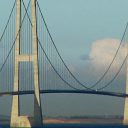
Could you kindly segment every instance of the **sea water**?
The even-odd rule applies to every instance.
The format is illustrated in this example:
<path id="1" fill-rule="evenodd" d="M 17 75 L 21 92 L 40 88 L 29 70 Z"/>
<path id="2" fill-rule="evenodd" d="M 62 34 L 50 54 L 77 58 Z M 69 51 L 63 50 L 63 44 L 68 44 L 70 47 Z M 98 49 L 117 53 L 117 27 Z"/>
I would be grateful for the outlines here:
<path id="1" fill-rule="evenodd" d="M 89 125 L 85 124 L 44 124 L 46 125 L 42 125 L 44 126 L 40 128 L 128 128 L 128 126 L 120 125 L 107 125 L 109 124 L 105 125 L 96 125 L 92 124 L 94 125 L 88 124 Z M 1 126 L 0 124 L 0 128 L 11 128 L 8 126 Z"/>
<path id="2" fill-rule="evenodd" d="M 44 125 L 44 128 L 128 128 L 128 126 L 118 125 L 94 125 L 88 124 L 90 125 L 84 124 L 53 124 L 55 125 L 51 124 L 51 126 L 49 123 L 48 125 Z"/>

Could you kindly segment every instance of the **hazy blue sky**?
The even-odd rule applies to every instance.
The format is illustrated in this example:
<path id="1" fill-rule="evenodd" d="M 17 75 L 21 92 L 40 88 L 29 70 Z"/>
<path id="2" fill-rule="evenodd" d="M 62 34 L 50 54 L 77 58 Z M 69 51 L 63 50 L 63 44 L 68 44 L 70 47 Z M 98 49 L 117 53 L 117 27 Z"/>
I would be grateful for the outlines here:
<path id="1" fill-rule="evenodd" d="M 108 63 L 109 65 L 109 60 L 113 56 L 121 38 L 127 22 L 128 20 L 128 0 L 68 0 L 38 0 L 44 16 L 52 36 L 62 56 L 71 70 L 78 78 L 84 82 L 86 80 L 90 83 L 95 81 L 98 78 L 96 74 L 100 74 L 104 72 Z M 43 106 L 44 110 L 44 114 L 49 115 L 81 115 L 92 114 L 90 115 L 97 114 L 115 114 L 119 115 L 123 113 L 123 100 L 119 98 L 115 98 L 99 96 L 81 95 L 76 95 L 45 95 L 43 98 L 44 103 Z M 3 0 L 0 5 L 0 35 L 4 28 L 8 18 L 11 8 L 13 4 L 14 0 Z M 107 56 L 106 62 L 100 54 L 100 58 L 98 52 L 99 49 L 102 53 L 102 49 L 105 51 L 103 55 Z M 0 108 L 5 106 L 7 104 L 0 97 Z M 114 82 L 115 86 L 120 80 L 124 85 L 124 75 L 121 75 L 121 78 L 116 82 Z M 106 54 L 107 50 L 109 51 L 109 49 L 112 49 L 112 54 L 108 59 L 109 54 Z M 113 70 L 115 71 L 118 65 L 114 64 L 116 65 Z M 2 113 L 2 109 L 0 109 L 0 113 Z M 98 57 L 98 62 L 95 61 Z M 122 50 L 120 54 L 123 54 Z M 115 88 L 114 86 L 112 92 Z M 106 50 L 105 48 L 109 48 Z M 91 63 L 94 62 L 94 64 Z"/>

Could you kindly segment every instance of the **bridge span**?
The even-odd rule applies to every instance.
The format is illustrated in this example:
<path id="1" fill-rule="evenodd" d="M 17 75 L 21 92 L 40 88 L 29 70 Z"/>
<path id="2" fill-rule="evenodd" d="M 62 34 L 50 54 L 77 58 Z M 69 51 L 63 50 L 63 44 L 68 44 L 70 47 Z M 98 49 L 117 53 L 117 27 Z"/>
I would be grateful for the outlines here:
<path id="1" fill-rule="evenodd" d="M 92 90 L 40 90 L 40 94 L 56 94 L 60 93 L 67 94 L 91 94 L 96 95 L 111 96 L 124 98 L 128 97 L 128 94 L 115 92 L 100 91 Z M 2 92 L 0 93 L 0 97 L 5 96 L 9 96 L 13 95 L 11 96 L 16 95 L 25 95 L 34 94 L 34 90 L 31 90 L 27 91 L 20 91 L 6 92 Z"/>

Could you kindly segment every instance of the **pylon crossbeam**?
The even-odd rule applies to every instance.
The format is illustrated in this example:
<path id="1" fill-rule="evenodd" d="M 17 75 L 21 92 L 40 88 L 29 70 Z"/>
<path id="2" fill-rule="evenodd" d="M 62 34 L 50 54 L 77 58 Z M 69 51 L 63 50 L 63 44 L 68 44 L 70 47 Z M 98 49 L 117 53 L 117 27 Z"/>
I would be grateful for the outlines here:
<path id="1" fill-rule="evenodd" d="M 39 87 L 38 64 L 38 55 L 37 32 L 36 13 L 36 0 L 31 0 L 32 10 L 32 21 L 33 27 L 32 27 L 33 45 L 33 51 L 32 55 L 21 55 L 20 52 L 20 34 L 18 34 L 16 42 L 15 53 L 15 66 L 14 83 L 14 91 L 19 91 L 19 64 L 21 61 L 28 62 L 29 61 L 33 62 L 34 74 L 34 87 L 35 91 L 34 96 L 34 113 L 33 117 L 24 116 L 20 116 L 19 113 L 19 96 L 17 95 L 13 96 L 12 108 L 11 115 L 11 127 L 41 127 L 42 125 L 42 118 L 41 103 Z M 21 0 L 17 0 L 16 3 L 17 7 L 16 24 L 16 33 L 18 33 L 20 29 L 21 11 Z"/>

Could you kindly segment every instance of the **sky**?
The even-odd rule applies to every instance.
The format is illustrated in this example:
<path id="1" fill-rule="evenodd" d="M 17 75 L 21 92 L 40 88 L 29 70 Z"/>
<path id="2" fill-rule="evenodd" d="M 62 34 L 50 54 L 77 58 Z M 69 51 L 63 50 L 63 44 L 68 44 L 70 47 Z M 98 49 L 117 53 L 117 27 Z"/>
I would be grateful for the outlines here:
<path id="1" fill-rule="evenodd" d="M 126 0 L 92 0 L 38 0 L 49 29 L 57 47 L 60 53 L 68 66 L 73 73 L 84 83 L 92 84 L 102 75 L 111 61 L 119 44 L 121 39 L 128 20 L 128 7 L 127 9 L 128 1 Z M 124 99 L 101 96 L 89 95 L 73 95 L 75 94 L 51 95 L 50 94 L 42 96 L 42 100 L 44 111 L 44 115 L 53 116 L 59 116 L 98 115 L 122 115 L 123 113 Z M 0 5 L 0 35 L 4 28 L 8 18 L 11 8 L 13 4 L 14 0 L 4 0 Z M 111 75 L 116 72 L 122 62 L 126 49 L 124 45 L 119 52 L 120 53 L 109 74 L 106 79 L 110 79 Z M 112 85 L 112 89 L 110 88 L 107 90 L 112 91 L 124 91 L 124 86 L 122 87 L 120 86 L 125 85 L 125 75 L 123 71 L 122 71 L 119 78 L 112 84 L 120 87 L 118 88 Z M 10 111 L 6 105 L 9 98 L 0 98 L 2 108 L 6 107 L 5 108 L 9 110 L 0 111 L 1 114 L 6 111 L 8 112 Z M 25 104 L 23 108 L 26 108 Z M 11 104 L 11 101 L 8 103 Z"/>

